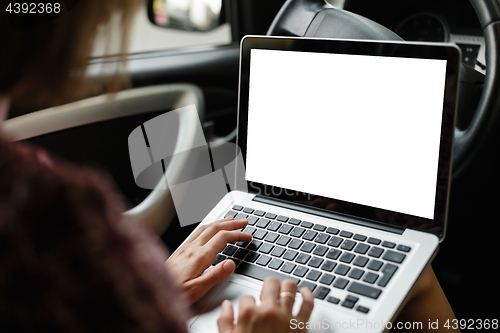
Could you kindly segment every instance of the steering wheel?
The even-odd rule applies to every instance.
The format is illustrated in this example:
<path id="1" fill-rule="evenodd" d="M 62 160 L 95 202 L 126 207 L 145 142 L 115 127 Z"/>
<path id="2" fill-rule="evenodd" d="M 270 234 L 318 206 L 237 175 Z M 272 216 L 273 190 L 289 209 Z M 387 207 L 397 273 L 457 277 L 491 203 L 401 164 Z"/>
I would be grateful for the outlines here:
<path id="1" fill-rule="evenodd" d="M 484 83 L 480 98 L 474 95 L 478 89 L 471 90 L 466 88 L 478 81 L 478 72 L 468 66 L 461 64 L 461 82 L 459 96 L 459 110 L 466 107 L 475 98 L 479 100 L 474 116 L 466 129 L 455 127 L 455 134 L 453 164 L 453 177 L 460 175 L 476 157 L 484 143 L 488 142 L 500 124 L 500 66 L 499 62 L 500 50 L 500 4 L 498 0 L 470 0 L 480 21 L 486 44 L 486 60 L 487 72 L 485 77 L 479 77 Z M 355 39 L 386 40 L 403 40 L 398 35 L 379 24 L 362 16 L 333 7 L 324 0 L 287 0 L 272 23 L 267 34 L 275 36 L 317 37 Z"/>

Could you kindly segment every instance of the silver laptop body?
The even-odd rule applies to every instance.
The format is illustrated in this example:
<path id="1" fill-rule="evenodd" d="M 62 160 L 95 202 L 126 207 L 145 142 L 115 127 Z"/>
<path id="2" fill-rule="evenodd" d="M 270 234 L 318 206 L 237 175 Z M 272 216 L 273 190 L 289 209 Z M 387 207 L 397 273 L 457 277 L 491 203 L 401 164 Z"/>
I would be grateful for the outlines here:
<path id="1" fill-rule="evenodd" d="M 306 327 L 313 331 L 344 332 L 380 332 L 393 327 L 393 320 L 422 273 L 430 263 L 445 235 L 448 198 L 451 170 L 452 150 L 460 52 L 456 46 L 436 44 L 248 36 L 241 43 L 238 142 L 245 164 L 246 191 L 233 190 L 218 203 L 199 226 L 205 225 L 229 215 L 250 220 L 246 231 L 253 234 L 253 242 L 228 244 L 215 261 L 233 258 L 237 264 L 236 272 L 194 305 L 199 314 L 190 319 L 188 326 L 192 332 L 216 332 L 221 302 L 227 298 L 233 302 L 236 317 L 239 297 L 250 293 L 258 301 L 263 277 L 269 275 L 294 279 L 302 286 L 310 286 L 316 296 L 314 310 Z M 300 308 L 301 296 L 297 294 L 294 312 Z M 427 327 L 430 323 L 422 322 L 411 328 Z M 291 322 L 291 328 L 298 328 L 305 323 Z"/>

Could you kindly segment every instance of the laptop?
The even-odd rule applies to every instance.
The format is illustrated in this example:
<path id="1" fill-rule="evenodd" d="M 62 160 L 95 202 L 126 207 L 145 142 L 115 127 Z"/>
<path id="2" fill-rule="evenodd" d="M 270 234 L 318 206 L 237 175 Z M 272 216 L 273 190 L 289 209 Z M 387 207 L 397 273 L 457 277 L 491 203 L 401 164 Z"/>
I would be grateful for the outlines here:
<path id="1" fill-rule="evenodd" d="M 460 50 L 452 44 L 443 44 L 248 36 L 241 42 L 238 132 L 238 144 L 245 163 L 245 179 L 248 191 L 230 191 L 199 225 L 205 225 L 230 215 L 237 219 L 247 218 L 249 223 L 244 231 L 253 234 L 252 242 L 228 244 L 213 264 L 231 257 L 237 264 L 236 272 L 210 291 L 194 306 L 199 313 L 187 322 L 191 332 L 216 332 L 221 302 L 227 298 L 233 302 L 236 317 L 239 298 L 249 293 L 258 301 L 263 278 L 270 275 L 295 280 L 300 286 L 308 286 L 315 295 L 315 306 L 308 324 L 311 331 L 340 332 L 380 332 L 392 327 L 392 323 L 418 279 L 432 260 L 445 236 L 452 158 L 452 153 L 460 58 Z M 302 297 L 297 293 L 294 311 L 298 311 Z"/>

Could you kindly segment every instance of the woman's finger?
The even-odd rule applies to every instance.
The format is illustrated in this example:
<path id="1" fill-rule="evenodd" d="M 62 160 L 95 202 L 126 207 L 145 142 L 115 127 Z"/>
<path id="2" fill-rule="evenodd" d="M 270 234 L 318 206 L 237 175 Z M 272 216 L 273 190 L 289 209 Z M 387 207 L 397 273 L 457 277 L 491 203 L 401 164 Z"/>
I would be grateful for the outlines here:
<path id="1" fill-rule="evenodd" d="M 256 305 L 255 300 L 252 296 L 249 295 L 245 295 L 240 298 L 238 310 L 238 324 L 246 325 L 250 320 L 255 310 Z"/>
<path id="2" fill-rule="evenodd" d="M 301 295 L 302 293 L 303 300 L 299 313 L 297 317 L 300 321 L 304 322 L 308 321 L 314 306 L 314 295 L 308 288 L 304 287 L 300 290 Z"/>
<path id="3" fill-rule="evenodd" d="M 297 290 L 297 283 L 292 280 L 284 280 L 281 284 L 280 297 L 279 299 L 280 303 L 287 313 L 291 313 L 295 300 L 295 298 Z"/>
<path id="4" fill-rule="evenodd" d="M 217 322 L 219 330 L 220 333 L 229 333 L 233 332 L 234 326 L 234 312 L 232 304 L 229 300 L 224 300 L 221 306 L 221 312 L 220 317 L 219 317 Z"/>
<path id="5" fill-rule="evenodd" d="M 204 253 L 209 253 L 215 255 L 222 250 L 223 250 L 227 243 L 233 243 L 239 241 L 246 242 L 252 240 L 252 235 L 239 231 L 233 231 L 221 230 L 206 243 L 203 247 Z"/>
<path id="6" fill-rule="evenodd" d="M 215 235 L 221 231 L 231 231 L 243 228 L 247 226 L 248 222 L 245 218 L 242 220 L 231 220 L 227 221 L 215 222 L 207 226 L 203 232 L 197 237 L 196 242 L 198 245 L 202 246 L 212 239 Z"/>
<path id="7" fill-rule="evenodd" d="M 189 244 L 195 241 L 207 228 L 207 227 L 211 225 L 211 224 L 207 225 L 202 226 L 195 231 L 188 239 L 185 243 L 185 245 Z M 235 220 L 233 216 L 229 216 L 225 218 L 214 222 L 212 223 L 214 224 L 218 224 L 223 222 Z"/>
<path id="8" fill-rule="evenodd" d="M 262 304 L 266 304 L 275 305 L 277 302 L 279 297 L 280 289 L 280 281 L 275 277 L 270 276 L 270 277 L 265 278 L 260 297 Z"/>
<path id="9" fill-rule="evenodd" d="M 233 272 L 235 268 L 235 264 L 232 260 L 228 259 L 221 262 L 215 266 L 205 273 L 198 277 L 189 281 L 189 288 L 192 292 L 191 297 L 193 302 L 200 298 L 214 286 L 220 283 L 226 279 Z"/>

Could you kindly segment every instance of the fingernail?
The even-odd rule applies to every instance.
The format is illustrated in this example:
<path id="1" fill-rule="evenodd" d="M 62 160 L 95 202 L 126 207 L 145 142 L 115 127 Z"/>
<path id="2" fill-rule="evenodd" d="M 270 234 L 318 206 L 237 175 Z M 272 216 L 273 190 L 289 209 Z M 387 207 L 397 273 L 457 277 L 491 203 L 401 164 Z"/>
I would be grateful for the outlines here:
<path id="1" fill-rule="evenodd" d="M 222 306 L 223 310 L 226 310 L 230 308 L 232 304 L 229 300 L 225 300 L 222 302 Z"/>
<path id="2" fill-rule="evenodd" d="M 225 272 L 228 273 L 228 274 L 233 272 L 234 270 L 233 264 L 231 263 L 232 261 L 230 260 L 226 260 L 228 261 L 224 262 L 222 267 Z"/>

